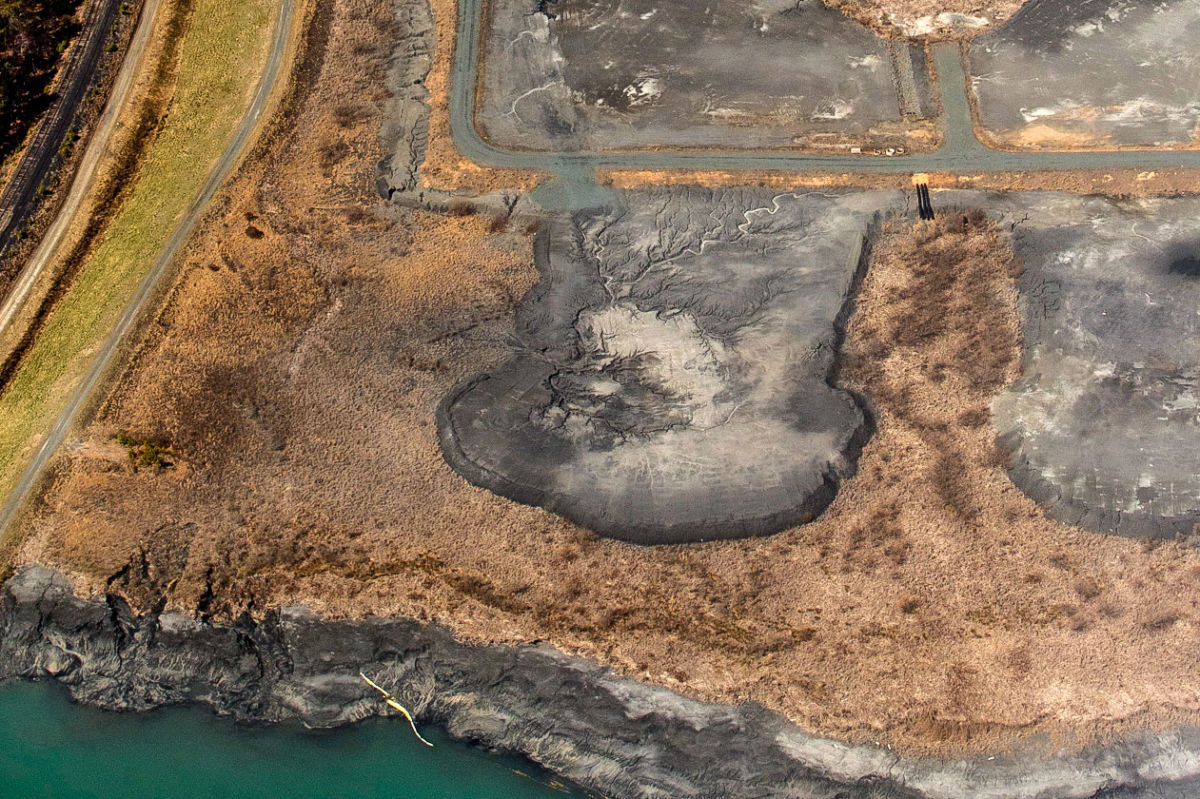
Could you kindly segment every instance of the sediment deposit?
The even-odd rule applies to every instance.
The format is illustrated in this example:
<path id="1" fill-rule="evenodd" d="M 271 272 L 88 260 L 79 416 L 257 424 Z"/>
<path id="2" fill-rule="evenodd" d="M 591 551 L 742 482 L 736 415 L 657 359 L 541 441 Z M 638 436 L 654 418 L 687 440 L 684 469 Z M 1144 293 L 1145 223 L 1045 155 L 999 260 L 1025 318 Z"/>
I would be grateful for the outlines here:
<path id="1" fill-rule="evenodd" d="M 1062 521 L 1094 531 L 1156 537 L 1196 534 L 1200 519 L 1200 343 L 1200 202 L 1194 199 L 1112 201 L 1027 194 L 1010 200 L 1022 207 L 1014 245 L 1025 266 L 1019 285 L 1023 334 L 1023 376 L 995 401 L 996 422 L 1007 448 L 1014 450 L 1013 479 Z"/>
<path id="2" fill-rule="evenodd" d="M 1005 25 L 974 40 L 967 51 L 973 88 L 976 94 L 982 129 L 998 144 L 1005 147 L 1058 149 L 1134 147 L 1194 147 L 1200 111 L 1194 88 L 1200 81 L 1200 58 L 1196 51 L 1195 31 L 1200 21 L 1200 3 L 1195 0 L 1088 0 L 1031 0 Z"/>
<path id="3" fill-rule="evenodd" d="M 686 0 L 638 0 L 634 2 L 561 0 L 543 3 L 533 14 L 524 0 L 495 0 L 487 13 L 479 113 L 480 132 L 498 146 L 522 150 L 618 150 L 669 146 L 676 147 L 848 149 L 850 145 L 919 147 L 930 143 L 930 131 L 921 122 L 935 115 L 922 48 L 886 39 L 820 2 L 782 2 L 775 0 L 697 6 Z"/>
<path id="4" fill-rule="evenodd" d="M 643 543 L 674 543 L 772 533 L 817 517 L 848 473 L 867 434 L 867 421 L 851 394 L 828 385 L 850 296 L 862 267 L 865 239 L 883 210 L 900 204 L 896 192 L 831 194 L 677 188 L 626 193 L 621 209 L 555 216 L 542 228 L 533 252 L 543 279 L 520 306 L 514 358 L 499 370 L 475 378 L 449 396 L 439 418 L 447 459 L 470 480 L 519 501 L 546 507 L 605 535 Z"/>

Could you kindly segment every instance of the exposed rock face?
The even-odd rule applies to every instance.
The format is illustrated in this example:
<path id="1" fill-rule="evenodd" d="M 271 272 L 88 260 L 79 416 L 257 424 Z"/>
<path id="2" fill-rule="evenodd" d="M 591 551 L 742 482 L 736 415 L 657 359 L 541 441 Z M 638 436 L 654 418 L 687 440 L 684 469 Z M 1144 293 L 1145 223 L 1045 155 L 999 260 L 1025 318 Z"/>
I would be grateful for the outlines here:
<path id="1" fill-rule="evenodd" d="M 1036 194 L 1006 200 L 1021 207 L 1015 245 L 1026 266 L 1020 281 L 1024 376 L 995 401 L 996 424 L 1014 455 L 1013 479 L 1060 520 L 1095 531 L 1144 536 L 1192 535 L 1200 524 L 1200 312 L 1200 201 L 1189 199 L 1125 202 Z"/>
<path id="2" fill-rule="evenodd" d="M 842 322 L 861 263 L 866 232 L 882 209 L 900 203 L 898 193 L 781 194 L 760 190 L 714 191 L 676 188 L 629 193 L 625 209 L 555 217 L 540 231 L 535 254 L 544 278 L 519 309 L 515 358 L 498 372 L 475 379 L 448 397 L 439 418 L 444 450 L 450 463 L 471 481 L 516 500 L 549 508 L 602 534 L 643 543 L 682 542 L 770 533 L 812 519 L 829 503 L 866 437 L 866 421 L 853 396 L 828 385 Z"/>
<path id="3" fill-rule="evenodd" d="M 908 123 L 934 114 L 922 50 L 901 42 L 889 42 L 819 1 L 767 0 L 697 4 L 684 0 L 542 0 L 498 0 L 489 4 L 481 80 L 480 127 L 489 140 L 502 147 L 545 151 L 607 150 L 664 146 L 770 147 L 908 144 Z"/>
<path id="4" fill-rule="evenodd" d="M 200 702 L 242 720 L 277 721 L 295 717 L 312 726 L 335 726 L 387 710 L 357 675 L 360 669 L 395 691 L 420 719 L 438 721 L 456 736 L 523 753 L 567 776 L 618 797 L 696 797 L 741 796 L 746 785 L 761 785 L 760 796 L 896 797 L 913 795 L 895 788 L 873 792 L 824 777 L 788 756 L 774 735 L 787 725 L 759 708 L 706 706 L 658 689 L 619 679 L 600 667 L 546 648 L 472 647 L 457 642 L 444 630 L 405 620 L 372 620 L 354 623 L 323 623 L 302 608 L 289 609 L 256 623 L 247 618 L 232 627 L 209 625 L 174 612 L 135 616 L 122 601 L 88 602 L 75 598 L 67 581 L 53 571 L 32 567 L 9 581 L 2 598 L 2 676 L 52 676 L 67 684 L 78 700 L 112 709 L 143 710 L 171 703 Z"/>
<path id="5" fill-rule="evenodd" d="M 396 15 L 397 40 L 389 66 L 388 85 L 392 95 L 390 110 L 379 136 L 388 155 L 379 166 L 378 189 L 383 197 L 390 197 L 393 192 L 409 192 L 417 188 L 419 167 L 423 162 L 428 141 L 429 109 L 427 104 L 428 94 L 424 81 L 431 67 L 434 42 L 434 23 L 429 2 L 398 2 L 393 3 Z"/>
<path id="6" fill-rule="evenodd" d="M 387 710 L 357 675 L 360 668 L 400 696 L 421 722 L 443 723 L 453 735 L 523 754 L 583 785 L 619 799 L 798 799 L 938 799 L 1193 796 L 1198 783 L 1179 781 L 1200 771 L 1200 732 L 1191 730 L 1137 737 L 1108 748 L 1051 760 L 998 758 L 944 762 L 906 762 L 885 749 L 849 746 L 811 736 L 759 707 L 706 705 L 665 690 L 620 678 L 603 668 L 545 647 L 474 647 L 457 642 L 446 631 L 407 620 L 321 621 L 302 608 L 287 609 L 256 622 L 246 617 L 231 627 L 203 623 L 178 613 L 133 614 L 121 600 L 85 601 L 75 597 L 66 579 L 51 570 L 33 566 L 15 575 L 0 594 L 0 677 L 53 677 L 68 685 L 75 699 L 111 709 L 142 710 L 173 703 L 198 702 L 246 721 L 275 721 L 294 718 L 314 726 L 334 726 Z"/>
<path id="7" fill-rule="evenodd" d="M 1196 46 L 1196 30 L 1200 23 L 1200 0 L 1031 0 L 1006 25 L 975 40 L 969 52 L 970 72 L 978 99 L 982 125 L 1001 143 L 1022 147 L 1151 146 L 1185 145 L 1195 141 L 1200 109 L 1194 88 L 1200 80 L 1200 59 Z"/>

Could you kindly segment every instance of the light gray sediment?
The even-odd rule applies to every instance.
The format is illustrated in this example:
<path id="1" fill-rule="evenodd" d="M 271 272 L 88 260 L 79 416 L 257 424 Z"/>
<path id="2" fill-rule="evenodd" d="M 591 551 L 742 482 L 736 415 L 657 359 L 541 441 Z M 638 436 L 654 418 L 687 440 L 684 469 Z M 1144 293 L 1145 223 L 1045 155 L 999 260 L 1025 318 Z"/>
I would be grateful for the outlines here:
<path id="1" fill-rule="evenodd" d="M 867 147 L 906 144 L 905 120 L 928 116 L 932 105 L 922 49 L 905 43 L 892 45 L 900 58 L 892 60 L 887 40 L 822 3 L 767 0 L 698 4 L 684 0 L 495 0 L 489 3 L 478 122 L 483 135 L 501 147 L 541 151 L 614 150 L 667 146 L 736 148 L 789 147 L 834 148 L 846 153 L 851 143 Z M 907 81 L 898 85 L 895 66 L 907 69 Z"/>
<path id="2" fill-rule="evenodd" d="M 772 533 L 815 518 L 827 507 L 866 439 L 868 422 L 853 395 L 828 384 L 853 289 L 864 265 L 868 232 L 886 210 L 903 206 L 899 192 L 792 192 L 666 188 L 625 193 L 621 209 L 553 215 L 538 234 L 534 256 L 543 278 L 518 307 L 513 360 L 457 389 L 442 405 L 438 421 L 446 459 L 469 480 L 520 502 L 546 507 L 601 534 L 646 544 L 686 542 Z"/>
<path id="3" fill-rule="evenodd" d="M 994 402 L 995 420 L 1003 442 L 1013 453 L 1011 474 L 1015 482 L 1061 521 L 1099 532 L 1155 537 L 1195 534 L 1200 518 L 1200 198 L 1128 200 L 1048 194 L 1024 194 L 999 198 L 990 206 L 1013 222 L 1013 245 L 1025 268 L 1019 280 L 1023 375 Z"/>
<path id="4" fill-rule="evenodd" d="M 934 761 L 907 760 L 879 747 L 847 745 L 808 734 L 758 705 L 712 705 L 618 676 L 603 667 L 544 646 L 472 646 L 457 641 L 444 629 L 408 620 L 323 621 L 299 606 L 229 625 L 206 623 L 176 612 L 133 613 L 119 597 L 88 601 L 75 597 L 67 580 L 52 570 L 32 566 L 6 582 L 0 601 L 0 678 L 54 678 L 67 686 L 76 700 L 109 709 L 142 711 L 169 704 L 200 703 L 243 721 L 298 720 L 315 727 L 337 726 L 389 711 L 357 674 L 361 669 L 398 695 L 420 722 L 442 724 L 452 735 L 494 748 L 520 753 L 586 787 L 617 799 L 1057 799 L 1089 797 L 1123 799 L 1194 795 L 1200 770 L 1200 730 L 1135 735 L 1105 747 L 1048 757 L 1005 757 Z"/>
<path id="5" fill-rule="evenodd" d="M 740 255 L 716 228 L 735 224 L 749 206 L 776 201 L 747 190 L 699 199 L 703 190 L 677 189 L 627 197 L 631 210 L 598 223 L 604 214 L 559 216 L 540 241 L 539 260 L 545 280 L 521 308 L 517 356 L 507 368 L 460 388 L 441 408 L 442 447 L 453 466 L 472 481 L 516 500 L 549 508 L 600 532 L 648 544 L 767 533 L 813 518 L 827 504 L 845 470 L 829 448 L 784 438 L 762 426 L 783 408 L 820 406 L 813 395 L 772 393 L 768 376 L 806 336 L 835 329 L 833 307 L 847 308 L 846 292 L 822 308 L 767 304 L 740 320 L 727 312 L 755 279 L 799 281 L 785 290 L 812 296 L 813 262 L 831 266 L 840 233 L 822 222 L 814 205 L 800 225 L 812 239 L 828 238 L 819 252 L 808 238 L 785 267 L 748 240 Z M 1061 194 L 940 192 L 934 196 L 942 211 L 967 204 L 983 208 L 1013 229 L 1013 246 L 1026 267 L 1018 284 L 1023 332 L 1023 377 L 997 399 L 994 410 L 1001 440 L 1013 453 L 1013 481 L 1059 520 L 1097 532 L 1159 537 L 1196 534 L 1200 520 L 1200 225 L 1200 199 L 1118 200 Z M 721 316 L 712 370 L 684 357 L 680 369 L 637 366 L 643 356 L 667 364 L 691 338 L 681 328 L 706 303 Z M 678 252 L 663 251 L 642 261 L 617 245 L 597 260 L 570 249 L 588 246 L 588 225 L 633 242 L 649 231 L 676 230 Z M 827 375 L 828 345 L 815 344 L 811 375 Z M 783 306 L 817 326 L 779 326 Z M 879 209 L 899 201 L 861 192 L 857 202 Z M 809 192 L 806 203 L 847 203 L 853 192 L 831 197 Z M 840 440 L 844 458 L 852 459 L 861 440 L 861 432 Z M 783 251 L 798 244 L 772 231 L 772 247 Z M 714 236 L 697 251 L 689 251 L 688 236 Z M 708 424 L 734 406 L 733 424 Z M 633 314 L 622 321 L 602 307 L 623 308 Z M 769 441 L 785 443 L 791 458 L 772 451 Z M 659 388 L 667 392 L 655 408 L 646 401 Z M 715 232 L 688 229 L 701 217 Z M 616 351 L 634 341 L 633 361 Z M 723 448 L 712 429 L 731 433 Z M 634 223 L 640 205 L 655 212 Z M 587 435 L 571 426 L 586 417 Z M 664 283 L 655 258 L 668 265 Z M 679 213 L 690 204 L 704 213 Z M 819 457 L 801 466 L 805 452 Z"/>
<path id="6" fill-rule="evenodd" d="M 1129 146 L 1154 147 L 1194 144 L 1200 122 L 1200 101 L 1194 89 L 1200 81 L 1200 55 L 1197 51 L 1197 30 L 1200 26 L 1200 0 L 1031 0 L 1003 26 L 972 41 L 968 53 L 969 69 L 983 127 L 1001 142 L 1017 145 L 1070 148 L 1089 140 L 1096 147 Z M 1040 132 L 1037 126 L 1050 126 L 1056 133 Z"/>

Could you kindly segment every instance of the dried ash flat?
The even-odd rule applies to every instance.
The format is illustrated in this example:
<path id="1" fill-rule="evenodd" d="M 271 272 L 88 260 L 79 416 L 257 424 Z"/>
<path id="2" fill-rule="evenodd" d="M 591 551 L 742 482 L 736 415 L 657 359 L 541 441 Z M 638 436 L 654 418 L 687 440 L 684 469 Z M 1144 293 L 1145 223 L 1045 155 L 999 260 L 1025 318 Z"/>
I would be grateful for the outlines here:
<path id="1" fill-rule="evenodd" d="M 552 217 L 539 234 L 535 255 L 543 278 L 519 309 L 514 357 L 503 369 L 471 380 L 448 398 L 439 416 L 444 451 L 453 466 L 474 482 L 523 503 L 544 506 L 605 535 L 643 543 L 675 543 L 771 533 L 813 519 L 831 501 L 867 436 L 867 422 L 853 395 L 830 386 L 843 319 L 862 263 L 867 231 L 885 209 L 900 206 L 899 193 L 782 194 L 761 190 L 714 191 L 677 188 L 628 193 L 623 208 Z"/>

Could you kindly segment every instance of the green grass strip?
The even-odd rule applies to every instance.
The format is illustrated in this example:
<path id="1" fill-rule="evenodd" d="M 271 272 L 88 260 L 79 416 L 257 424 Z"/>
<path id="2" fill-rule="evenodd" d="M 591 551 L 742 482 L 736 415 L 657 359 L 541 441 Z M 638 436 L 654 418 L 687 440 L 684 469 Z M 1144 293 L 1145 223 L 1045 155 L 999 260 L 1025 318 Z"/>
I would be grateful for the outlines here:
<path id="1" fill-rule="evenodd" d="M 192 19 L 182 45 L 178 83 L 165 126 L 151 147 L 131 193 L 70 288 L 51 313 L 0 402 L 0 488 L 6 495 L 13 487 L 114 325 L 225 149 L 251 101 L 268 53 L 275 0 L 195 0 Z"/>

